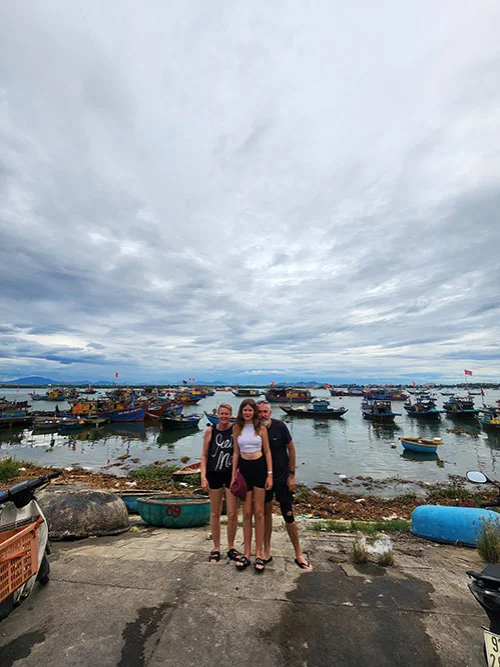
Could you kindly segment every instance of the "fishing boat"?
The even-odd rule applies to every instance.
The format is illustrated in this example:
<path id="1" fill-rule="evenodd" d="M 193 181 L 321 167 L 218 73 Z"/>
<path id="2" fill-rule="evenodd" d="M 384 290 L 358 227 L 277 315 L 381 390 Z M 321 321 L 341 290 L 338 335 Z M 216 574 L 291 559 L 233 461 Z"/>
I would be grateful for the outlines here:
<path id="1" fill-rule="evenodd" d="M 274 387 L 267 390 L 265 393 L 266 400 L 270 403 L 308 403 L 313 399 L 309 390 L 283 387 Z"/>
<path id="2" fill-rule="evenodd" d="M 112 410 L 109 414 L 110 421 L 113 423 L 120 422 L 140 422 L 144 420 L 147 409 L 147 405 L 142 406 L 136 406 L 120 409 Z"/>
<path id="3" fill-rule="evenodd" d="M 432 396 L 428 394 L 424 394 L 414 397 L 413 401 L 411 397 L 406 400 L 403 406 L 409 416 L 412 417 L 427 419 L 440 419 L 441 410 L 436 407 L 436 399 Z"/>
<path id="4" fill-rule="evenodd" d="M 233 395 L 239 398 L 248 397 L 256 398 L 262 395 L 262 391 L 258 389 L 248 388 L 237 389 L 232 391 Z"/>
<path id="5" fill-rule="evenodd" d="M 174 401 L 169 400 L 162 403 L 152 404 L 150 403 L 147 405 L 146 418 L 159 419 L 162 415 L 167 414 L 180 414 L 182 411 L 183 405 Z"/>
<path id="6" fill-rule="evenodd" d="M 363 397 L 363 390 L 358 388 L 347 388 L 346 390 L 333 388 L 328 389 L 332 397 Z"/>
<path id="7" fill-rule="evenodd" d="M 86 425 L 85 420 L 81 419 L 62 419 L 58 425 L 58 431 L 61 433 L 72 432 L 76 431 L 83 430 Z"/>
<path id="8" fill-rule="evenodd" d="M 479 414 L 480 410 L 475 408 L 473 398 L 469 396 L 453 396 L 443 404 L 443 409 L 447 416 L 451 418 L 466 419 L 474 418 Z"/>
<path id="9" fill-rule="evenodd" d="M 431 438 L 401 436 L 400 439 L 402 446 L 407 450 L 420 453 L 436 453 L 438 445 L 442 444 L 441 438 L 437 437 L 430 439 Z"/>
<path id="10" fill-rule="evenodd" d="M 485 430 L 496 431 L 500 431 L 500 417 L 492 414 L 488 412 L 483 412 L 483 414 L 475 416 L 479 423 Z"/>
<path id="11" fill-rule="evenodd" d="M 409 395 L 405 392 L 401 390 L 392 389 L 387 387 L 366 387 L 362 392 L 362 394 L 365 398 L 389 401 L 404 401 L 408 399 Z"/>
<path id="12" fill-rule="evenodd" d="M 374 400 L 364 399 L 361 405 L 362 414 L 363 418 L 378 423 L 393 423 L 396 416 L 400 416 L 400 413 L 394 413 L 392 410 L 391 401 L 387 400 L 380 400 L 378 399 Z"/>
<path id="13" fill-rule="evenodd" d="M 204 414 L 208 420 L 210 424 L 211 424 L 215 425 L 219 423 L 219 418 L 216 412 L 214 413 L 209 413 L 205 411 L 204 410 Z M 231 417 L 230 419 L 230 423 L 233 424 L 235 423 L 235 417 Z"/>
<path id="14" fill-rule="evenodd" d="M 280 405 L 279 408 L 291 416 L 314 418 L 339 419 L 348 411 L 344 406 L 332 407 L 327 400 L 321 399 L 312 400 L 311 407 L 301 405 L 294 407 Z"/>
<path id="15" fill-rule="evenodd" d="M 161 423 L 163 428 L 172 430 L 177 429 L 182 429 L 197 428 L 199 422 L 202 417 L 201 414 L 188 415 L 184 415 L 175 415 L 171 416 L 167 415 L 161 417 Z"/>
<path id="16" fill-rule="evenodd" d="M 39 394 L 35 392 L 27 393 L 33 401 L 66 401 L 68 397 L 68 393 L 61 389 L 56 388 L 50 390 L 43 395 Z"/>

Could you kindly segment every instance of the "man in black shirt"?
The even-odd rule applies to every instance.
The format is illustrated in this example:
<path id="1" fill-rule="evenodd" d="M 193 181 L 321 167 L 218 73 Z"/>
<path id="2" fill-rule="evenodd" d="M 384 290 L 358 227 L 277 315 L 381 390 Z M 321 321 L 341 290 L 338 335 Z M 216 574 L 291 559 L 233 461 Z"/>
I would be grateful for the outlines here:
<path id="1" fill-rule="evenodd" d="M 296 482 L 295 478 L 296 456 L 295 447 L 290 433 L 287 426 L 283 422 L 271 418 L 271 409 L 269 403 L 262 400 L 257 402 L 261 423 L 268 429 L 269 442 L 273 463 L 273 488 L 266 492 L 266 497 L 264 517 L 265 521 L 264 544 L 264 560 L 269 563 L 272 559 L 270 554 L 272 529 L 272 503 L 274 496 L 279 503 L 281 511 L 284 519 L 287 531 L 295 551 L 295 562 L 301 569 L 312 570 L 311 566 L 301 550 L 297 526 L 293 515 L 292 502 Z"/>

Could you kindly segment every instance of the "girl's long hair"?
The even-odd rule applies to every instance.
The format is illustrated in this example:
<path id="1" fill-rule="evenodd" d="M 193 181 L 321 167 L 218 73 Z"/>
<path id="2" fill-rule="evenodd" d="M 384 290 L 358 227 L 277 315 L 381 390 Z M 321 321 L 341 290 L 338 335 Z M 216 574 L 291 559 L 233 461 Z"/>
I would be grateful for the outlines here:
<path id="1" fill-rule="evenodd" d="M 257 405 L 254 399 L 250 398 L 245 398 L 242 402 L 239 407 L 235 422 L 235 436 L 239 435 L 242 431 L 245 424 L 246 423 L 243 417 L 243 408 L 247 406 L 251 406 L 253 408 L 254 414 L 252 421 L 256 435 L 260 433 L 261 426 L 260 417 L 259 417 Z"/>

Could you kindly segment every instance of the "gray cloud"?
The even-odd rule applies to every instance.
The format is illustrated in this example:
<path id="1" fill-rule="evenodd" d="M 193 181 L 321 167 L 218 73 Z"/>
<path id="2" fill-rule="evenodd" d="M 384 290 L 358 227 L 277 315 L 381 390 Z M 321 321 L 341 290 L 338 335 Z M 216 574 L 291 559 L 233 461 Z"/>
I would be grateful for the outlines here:
<path id="1" fill-rule="evenodd" d="M 335 379 L 462 379 L 464 366 L 483 379 L 498 378 L 498 212 L 500 200 L 500 98 L 497 88 L 500 58 L 496 30 L 500 9 L 492 3 L 478 8 L 426 0 L 413 9 L 394 0 L 379 7 L 367 2 L 350 7 L 322 0 L 306 10 L 301 2 L 181 4 L 177 7 L 154 1 L 143 7 L 129 0 L 76 4 L 50 0 L 42 6 L 5 2 L 0 11 L 0 294 L 2 310 L 0 372 L 5 377 L 31 373 L 87 378 L 115 375 L 137 381 L 208 375 L 247 374 L 259 378 L 300 374 Z"/>

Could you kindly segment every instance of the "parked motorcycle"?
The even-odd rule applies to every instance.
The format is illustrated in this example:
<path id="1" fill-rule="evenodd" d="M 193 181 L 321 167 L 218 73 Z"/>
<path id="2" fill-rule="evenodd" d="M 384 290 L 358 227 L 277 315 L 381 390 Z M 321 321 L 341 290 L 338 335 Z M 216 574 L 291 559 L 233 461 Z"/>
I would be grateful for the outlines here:
<path id="1" fill-rule="evenodd" d="M 18 603 L 30 595 L 36 582 L 45 585 L 49 579 L 50 565 L 47 557 L 50 552 L 47 522 L 36 499 L 35 491 L 48 485 L 51 480 L 62 474 L 58 471 L 32 480 L 27 480 L 14 485 L 7 491 L 0 494 L 0 620 L 6 617 Z"/>
<path id="2" fill-rule="evenodd" d="M 500 663 L 500 564 L 490 564 L 480 572 L 466 571 L 471 580 L 468 585 L 473 595 L 486 612 L 489 620 L 489 630 L 484 629 L 484 643 L 486 660 L 489 667 L 498 667 Z M 478 471 L 469 471 L 466 476 L 469 482 L 483 484 L 488 483 L 496 486 L 499 492 L 496 501 L 486 503 L 481 507 L 488 508 L 500 507 L 500 483 L 488 478 L 482 473 Z"/>

